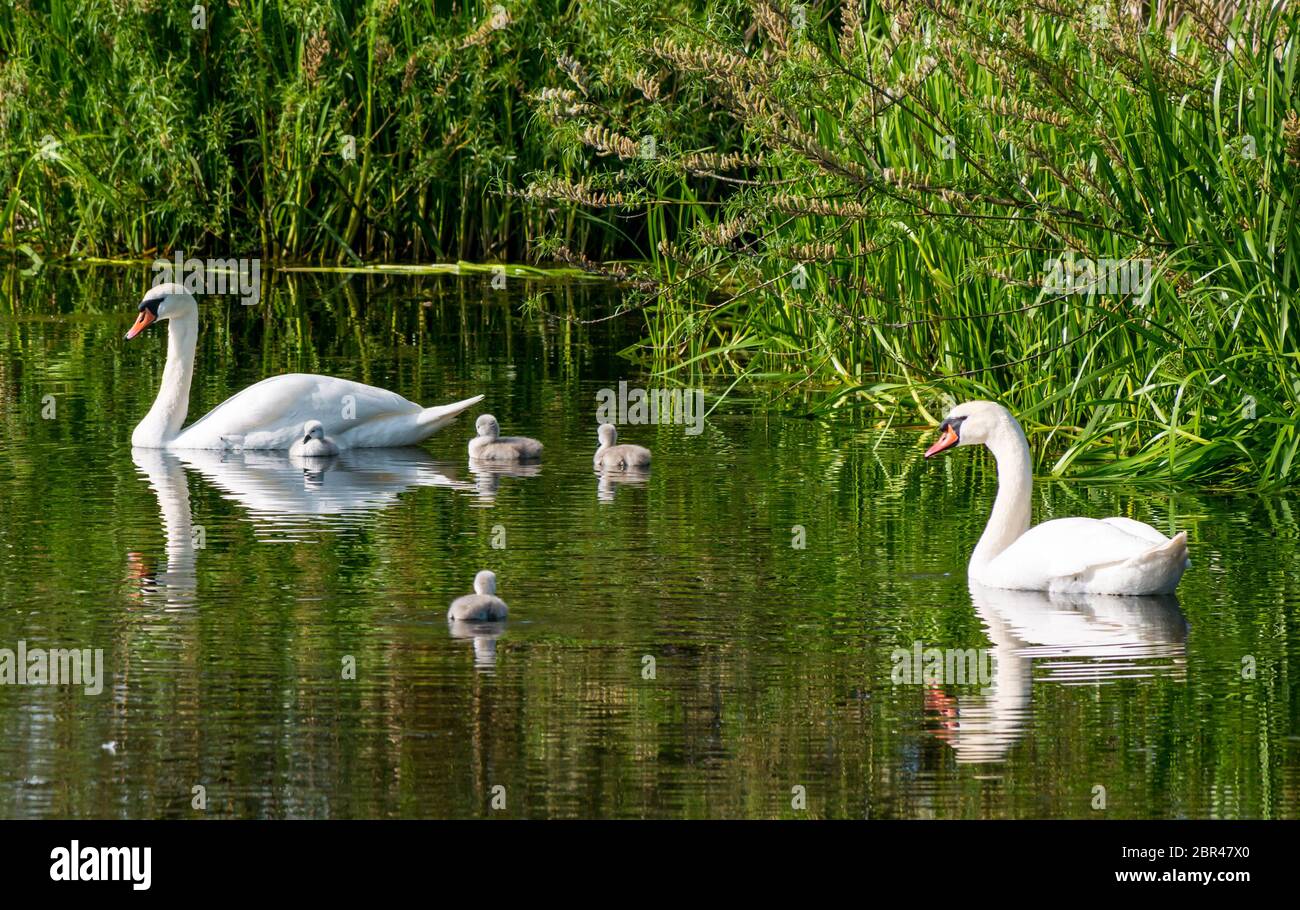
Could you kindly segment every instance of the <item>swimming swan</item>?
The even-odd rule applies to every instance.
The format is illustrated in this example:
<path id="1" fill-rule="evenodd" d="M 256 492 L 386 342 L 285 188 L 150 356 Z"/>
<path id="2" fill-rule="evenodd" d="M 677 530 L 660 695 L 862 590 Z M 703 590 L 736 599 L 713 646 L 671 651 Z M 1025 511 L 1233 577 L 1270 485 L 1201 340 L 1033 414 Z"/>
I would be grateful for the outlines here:
<path id="1" fill-rule="evenodd" d="M 492 571 L 484 570 L 476 574 L 474 581 L 475 594 L 462 596 L 452 602 L 447 614 L 448 621 L 499 621 L 507 619 L 508 611 L 506 603 L 495 595 L 496 585 L 496 576 Z"/>
<path id="2" fill-rule="evenodd" d="M 196 422 L 182 430 L 188 407 L 198 330 L 198 306 L 193 296 L 177 283 L 166 283 L 149 290 L 139 306 L 139 316 L 125 338 L 132 339 L 157 320 L 168 321 L 168 354 L 159 391 L 152 408 L 132 433 L 133 447 L 177 449 L 288 449 L 302 434 L 305 420 L 321 418 L 324 433 L 333 438 L 339 449 L 415 445 L 452 421 L 456 416 L 482 399 L 481 395 L 445 406 L 424 408 L 391 391 L 343 379 L 311 374 L 287 374 L 267 378 L 233 395 Z"/>
<path id="3" fill-rule="evenodd" d="M 319 458 L 333 456 L 339 454 L 339 447 L 333 440 L 325 436 L 323 426 L 319 420 L 308 420 L 303 427 L 303 436 L 301 440 L 296 440 L 290 448 L 289 453 L 291 457 Z"/>
<path id="4" fill-rule="evenodd" d="M 485 461 L 510 462 L 534 461 L 540 459 L 543 447 L 538 440 L 525 437 L 501 437 L 498 423 L 495 417 L 489 414 L 483 414 L 476 421 L 477 436 L 468 443 L 468 453 L 470 458 Z"/>
<path id="5" fill-rule="evenodd" d="M 643 447 L 629 444 L 616 445 L 617 429 L 613 424 L 606 423 L 599 426 L 598 431 L 599 446 L 594 456 L 595 468 L 611 470 L 640 469 L 649 467 L 651 462 L 651 451 Z"/>
<path id="6" fill-rule="evenodd" d="M 1122 595 L 1172 594 L 1189 564 L 1185 531 L 1169 539 L 1151 526 L 1125 517 L 1055 519 L 1030 528 L 1032 476 L 1030 451 L 1022 427 L 1005 408 L 990 401 L 974 401 L 954 406 L 940 426 L 940 437 L 925 453 L 926 459 L 955 446 L 983 444 L 991 451 L 997 464 L 999 489 L 988 523 L 969 561 L 969 581 L 995 588 L 1071 593 Z"/>

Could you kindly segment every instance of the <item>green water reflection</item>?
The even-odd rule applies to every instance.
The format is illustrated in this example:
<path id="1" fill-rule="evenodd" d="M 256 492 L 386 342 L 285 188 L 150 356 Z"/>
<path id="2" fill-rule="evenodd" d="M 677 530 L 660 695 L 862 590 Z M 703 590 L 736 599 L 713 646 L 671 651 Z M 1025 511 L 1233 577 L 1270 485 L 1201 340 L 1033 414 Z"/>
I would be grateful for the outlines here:
<path id="1" fill-rule="evenodd" d="M 597 816 L 642 817 L 1300 817 L 1297 679 L 1298 530 L 1295 499 L 1054 483 L 1036 489 L 1035 517 L 1121 514 L 1190 532 L 1193 562 L 1177 599 L 1048 601 L 1040 595 L 968 590 L 963 570 L 996 488 L 990 460 L 970 453 L 926 464 L 920 430 L 876 427 L 849 415 L 818 422 L 723 406 L 696 437 L 677 426 L 625 427 L 622 438 L 654 449 L 654 471 L 627 484 L 592 473 L 596 390 L 651 381 L 619 353 L 639 337 L 635 321 L 573 322 L 611 311 L 616 292 L 598 285 L 490 285 L 490 276 L 397 279 L 265 276 L 263 305 L 204 299 L 192 417 L 253 381 L 281 371 L 325 372 L 385 386 L 428 405 L 482 393 L 505 431 L 541 438 L 546 461 L 525 471 L 471 471 L 464 455 L 473 420 L 463 420 L 417 449 L 349 453 L 319 472 L 270 453 L 165 453 L 130 449 L 129 434 L 154 397 L 165 357 L 160 334 L 122 341 L 147 280 L 143 273 L 89 271 L 3 276 L 0 316 L 0 646 L 103 648 L 108 677 L 99 696 L 71 687 L 0 685 L 0 816 L 150 817 Z M 892 653 L 923 646 L 990 650 L 993 672 L 984 685 L 894 685 Z M 483 567 L 495 570 L 512 615 L 505 627 L 447 626 L 445 608 Z M 493 787 L 505 787 L 505 808 L 491 809 Z M 193 809 L 195 786 L 205 787 L 207 810 Z M 541 313 L 520 306 L 541 289 Z"/>

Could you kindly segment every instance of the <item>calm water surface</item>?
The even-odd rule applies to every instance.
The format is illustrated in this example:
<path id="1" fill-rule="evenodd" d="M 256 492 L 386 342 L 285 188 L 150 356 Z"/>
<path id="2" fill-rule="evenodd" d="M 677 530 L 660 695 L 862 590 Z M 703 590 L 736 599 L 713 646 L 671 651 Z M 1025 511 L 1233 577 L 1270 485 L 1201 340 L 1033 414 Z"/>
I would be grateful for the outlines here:
<path id="1" fill-rule="evenodd" d="M 1300 680 L 1290 669 L 1300 650 L 1300 502 L 1295 498 L 1040 482 L 1034 518 L 1121 514 L 1190 533 L 1194 565 L 1174 598 L 1049 600 L 1039 594 L 969 591 L 964 570 L 997 486 L 988 456 L 966 450 L 926 464 L 927 431 L 877 425 L 853 414 L 816 422 L 730 404 L 714 412 L 698 437 L 677 426 L 623 427 L 623 438 L 655 450 L 650 477 L 624 483 L 592 473 L 596 390 L 652 382 L 623 351 L 639 337 L 637 317 L 584 326 L 571 318 L 607 315 L 618 300 L 607 288 L 515 283 L 500 293 L 483 278 L 392 279 L 266 276 L 262 306 L 205 297 L 191 419 L 258 378 L 289 370 L 335 374 L 391 388 L 428 406 L 482 393 L 505 431 L 541 438 L 546 462 L 528 473 L 475 474 L 464 457 L 473 419 L 463 419 L 416 449 L 350 452 L 323 471 L 306 471 L 278 455 L 132 451 L 128 437 L 156 394 L 166 351 L 163 331 L 122 341 L 149 278 L 141 271 L 93 270 L 29 278 L 7 272 L 0 284 L 0 648 L 103 648 L 105 688 L 0 685 L 0 816 L 19 817 L 1293 817 L 1300 816 Z M 987 649 L 990 677 L 963 685 L 894 684 L 898 648 Z M 505 626 L 448 626 L 446 605 L 490 567 L 512 612 Z M 192 807 L 196 786 L 206 789 L 207 810 Z"/>

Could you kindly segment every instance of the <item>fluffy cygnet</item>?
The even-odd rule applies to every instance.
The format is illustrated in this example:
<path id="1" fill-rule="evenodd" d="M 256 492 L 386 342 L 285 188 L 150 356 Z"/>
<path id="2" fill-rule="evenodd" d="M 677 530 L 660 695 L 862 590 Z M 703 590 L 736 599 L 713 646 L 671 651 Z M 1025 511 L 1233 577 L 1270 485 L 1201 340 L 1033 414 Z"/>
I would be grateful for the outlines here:
<path id="1" fill-rule="evenodd" d="M 476 420 L 476 430 L 479 435 L 468 443 L 469 458 L 487 461 L 512 462 L 534 461 L 540 459 L 543 446 L 538 440 L 525 437 L 500 437 L 499 424 L 495 417 L 489 414 L 483 414 Z"/>
<path id="2" fill-rule="evenodd" d="M 506 603 L 495 595 L 496 585 L 496 576 L 492 571 L 484 570 L 476 574 L 474 582 L 475 594 L 462 596 L 452 601 L 447 614 L 448 620 L 477 621 L 499 621 L 508 618 L 508 609 Z"/>
<path id="3" fill-rule="evenodd" d="M 290 449 L 290 456 L 309 457 L 324 457 L 338 455 L 339 448 L 335 441 L 325 436 L 323 425 L 318 420 L 309 420 L 304 425 L 302 438 L 294 442 Z"/>
<path id="4" fill-rule="evenodd" d="M 643 447 L 629 444 L 617 445 L 617 429 L 613 424 L 605 423 L 598 428 L 598 438 L 600 445 L 594 456 L 594 466 L 599 469 L 619 470 L 648 468 L 651 462 L 651 451 Z"/>

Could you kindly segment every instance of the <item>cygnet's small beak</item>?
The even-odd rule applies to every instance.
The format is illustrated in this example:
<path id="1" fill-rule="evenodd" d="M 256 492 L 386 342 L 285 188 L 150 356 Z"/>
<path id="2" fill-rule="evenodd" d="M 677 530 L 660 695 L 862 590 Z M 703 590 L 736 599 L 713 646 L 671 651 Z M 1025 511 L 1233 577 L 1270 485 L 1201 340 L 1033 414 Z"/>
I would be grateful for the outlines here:
<path id="1" fill-rule="evenodd" d="M 311 441 L 312 437 L 310 434 L 306 434 L 303 439 L 303 444 L 307 443 Z"/>

